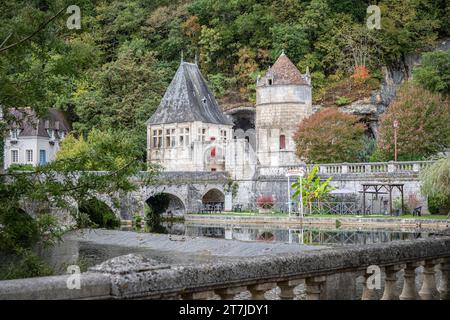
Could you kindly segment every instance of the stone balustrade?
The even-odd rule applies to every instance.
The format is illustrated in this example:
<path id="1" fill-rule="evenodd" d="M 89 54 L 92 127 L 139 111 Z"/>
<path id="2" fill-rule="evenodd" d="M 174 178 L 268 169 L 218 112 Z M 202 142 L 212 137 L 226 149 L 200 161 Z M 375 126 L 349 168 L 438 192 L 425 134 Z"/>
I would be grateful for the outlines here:
<path id="1" fill-rule="evenodd" d="M 169 266 L 134 254 L 114 258 L 92 268 L 81 276 L 80 289 L 67 289 L 67 283 L 72 281 L 69 275 L 4 281 L 0 281 L 0 299 L 212 299 L 234 299 L 238 295 L 244 295 L 252 299 L 294 299 L 299 286 L 304 288 L 304 297 L 311 300 L 339 298 L 329 294 L 330 280 L 337 275 L 348 274 L 354 275 L 344 287 L 334 287 L 342 292 L 348 290 L 356 284 L 356 278 L 362 276 L 369 284 L 371 277 L 380 275 L 380 286 L 375 288 L 365 285 L 360 299 L 373 299 L 382 291 L 381 299 L 386 300 L 399 299 L 403 300 L 420 299 L 450 299 L 450 236 L 376 244 L 324 249 L 285 254 L 234 259 L 213 263 Z M 417 282 L 418 271 L 423 269 L 421 283 Z M 399 278 L 402 278 L 402 289 L 398 290 Z M 380 274 L 372 274 L 370 270 L 381 270 Z M 440 276 L 438 282 L 436 275 L 437 271 Z"/>
<path id="2" fill-rule="evenodd" d="M 389 162 L 354 163 L 321 164 L 318 164 L 320 174 L 325 175 L 343 175 L 380 174 L 417 174 L 422 170 L 433 163 L 435 161 L 416 161 L 394 162 Z M 264 176 L 285 176 L 289 170 L 297 170 L 301 168 L 305 168 L 306 172 L 310 172 L 314 165 L 297 165 L 293 166 L 268 167 L 266 166 L 259 167 L 259 175 Z"/>

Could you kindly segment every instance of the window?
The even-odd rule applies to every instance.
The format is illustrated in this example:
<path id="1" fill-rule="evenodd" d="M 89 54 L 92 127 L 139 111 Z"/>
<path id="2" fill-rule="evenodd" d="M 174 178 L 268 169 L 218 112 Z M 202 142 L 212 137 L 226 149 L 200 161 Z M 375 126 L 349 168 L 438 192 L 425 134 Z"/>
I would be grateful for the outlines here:
<path id="1" fill-rule="evenodd" d="M 18 150 L 11 150 L 11 163 L 18 163 L 19 161 L 19 154 Z"/>
<path id="2" fill-rule="evenodd" d="M 180 146 L 184 146 L 182 145 L 188 146 L 189 144 L 190 139 L 189 138 L 189 128 L 182 128 L 180 129 L 179 144 Z"/>
<path id="3" fill-rule="evenodd" d="M 173 147 L 177 144 L 176 143 L 175 129 L 166 129 L 166 147 Z"/>
<path id="4" fill-rule="evenodd" d="M 60 131 L 59 133 L 60 139 L 64 139 L 65 135 L 65 132 L 64 131 Z"/>
<path id="5" fill-rule="evenodd" d="M 29 163 L 33 162 L 33 150 L 29 149 L 27 150 L 26 151 L 26 162 Z"/>
<path id="6" fill-rule="evenodd" d="M 199 128 L 198 131 L 198 140 L 204 142 L 206 137 L 206 129 L 204 128 Z"/>
<path id="7" fill-rule="evenodd" d="M 286 149 L 285 135 L 280 135 L 279 140 L 279 146 L 280 150 L 282 150 Z"/>
<path id="8" fill-rule="evenodd" d="M 13 140 L 17 140 L 18 138 L 18 129 L 12 129 L 10 132 L 11 139 Z"/>
<path id="9" fill-rule="evenodd" d="M 153 130 L 153 136 L 152 134 L 153 140 L 153 147 L 156 148 L 161 148 L 162 146 L 162 130 L 160 129 L 155 129 L 157 130 Z"/>
<path id="10" fill-rule="evenodd" d="M 222 141 L 226 141 L 227 139 L 227 131 L 225 130 L 221 130 L 221 139 Z"/>
<path id="11" fill-rule="evenodd" d="M 55 139 L 55 137 L 54 130 L 52 129 L 47 129 L 47 132 L 51 140 L 52 138 L 52 140 Z"/>
<path id="12" fill-rule="evenodd" d="M 268 85 L 272 85 L 273 83 L 273 79 L 268 79 Z"/>
<path id="13" fill-rule="evenodd" d="M 40 165 L 45 165 L 47 163 L 46 158 L 46 150 L 40 150 L 39 153 L 39 161 Z"/>

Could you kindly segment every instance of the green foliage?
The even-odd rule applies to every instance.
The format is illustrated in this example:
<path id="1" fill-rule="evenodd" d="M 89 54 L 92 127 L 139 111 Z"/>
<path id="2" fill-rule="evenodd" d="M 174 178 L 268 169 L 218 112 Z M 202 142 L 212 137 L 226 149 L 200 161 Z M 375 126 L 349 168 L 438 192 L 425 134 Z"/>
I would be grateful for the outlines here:
<path id="1" fill-rule="evenodd" d="M 112 229 L 116 228 L 120 226 L 120 219 L 117 218 L 112 210 L 103 202 L 93 198 L 84 201 L 79 204 L 79 212 L 87 214 L 91 222 L 93 227 Z"/>
<path id="2" fill-rule="evenodd" d="M 145 208 L 146 210 L 145 215 L 146 215 L 145 219 L 148 226 L 151 232 L 155 232 L 159 233 L 164 232 L 164 228 L 161 225 L 161 216 L 168 208 L 170 203 L 170 199 L 168 195 L 164 193 L 161 193 L 154 195 L 147 200 L 147 204 Z"/>
<path id="3" fill-rule="evenodd" d="M 81 138 L 77 139 L 68 135 L 62 144 L 61 151 L 56 160 L 43 166 L 38 166 L 29 171 L 11 168 L 5 173 L 0 174 L 0 235 L 0 254 L 7 253 L 19 257 L 24 250 L 29 250 L 37 244 L 50 245 L 60 238 L 62 231 L 57 224 L 56 219 L 47 215 L 51 207 L 66 209 L 73 213 L 80 226 L 88 226 L 91 219 L 98 225 L 108 227 L 114 227 L 118 225 L 118 220 L 105 205 L 94 205 L 94 210 L 88 209 L 77 215 L 73 203 L 81 204 L 81 208 L 93 198 L 93 194 L 105 194 L 114 199 L 123 192 L 128 192 L 136 189 L 136 185 L 129 177 L 136 176 L 142 180 L 144 184 L 151 182 L 155 172 L 151 166 L 151 171 L 144 174 L 139 173 L 142 167 L 142 152 L 133 143 L 133 139 L 126 135 L 122 135 L 118 132 L 109 132 L 93 131 L 86 140 Z M 24 202 L 32 205 L 35 218 L 28 215 L 21 209 Z M 109 170 L 101 173 L 86 170 Z M 31 269 L 30 275 L 36 274 L 35 270 Z M 17 260 L 12 263 L 21 263 Z"/>
<path id="4" fill-rule="evenodd" d="M 445 150 L 450 144 L 450 128 L 448 124 L 448 119 L 450 119 L 450 99 L 437 93 L 430 92 L 425 89 L 410 82 L 406 82 L 398 91 L 395 99 L 381 118 L 380 122 L 379 133 L 377 144 L 377 152 L 380 160 L 386 161 L 394 159 L 394 132 L 393 123 L 397 119 L 399 123 L 397 138 L 398 154 L 398 160 L 419 160 Z"/>
<path id="5" fill-rule="evenodd" d="M 421 65 L 413 69 L 413 73 L 414 81 L 430 91 L 435 92 L 439 92 L 445 94 L 449 94 L 450 90 L 450 49 L 445 52 L 441 51 L 429 52 L 422 55 Z"/>
<path id="6" fill-rule="evenodd" d="M 351 103 L 351 100 L 348 98 L 344 96 L 342 97 L 338 97 L 336 101 L 336 105 L 341 106 L 347 105 Z"/>
<path id="7" fill-rule="evenodd" d="M 239 187 L 239 183 L 236 181 L 230 180 L 229 179 L 227 183 L 224 187 L 224 192 L 227 192 L 225 193 L 231 192 L 233 198 L 236 197 Z"/>
<path id="8" fill-rule="evenodd" d="M 358 158 L 363 162 L 376 162 L 376 154 L 375 156 L 376 148 L 376 139 L 365 135 L 363 137 L 363 143 L 364 147 L 362 151 L 359 153 Z"/>
<path id="9" fill-rule="evenodd" d="M 140 214 L 137 214 L 133 215 L 133 224 L 138 227 L 140 227 L 142 222 L 142 216 Z"/>
<path id="10" fill-rule="evenodd" d="M 53 269 L 44 262 L 39 257 L 29 250 L 21 250 L 13 256 L 2 257 L 4 259 L 0 265 L 0 280 L 8 280 L 22 278 L 37 277 L 48 276 L 53 275 Z"/>
<path id="11" fill-rule="evenodd" d="M 57 154 L 57 158 L 61 165 L 67 165 L 77 170 L 102 171 L 114 171 L 131 166 L 133 171 L 139 170 L 144 168 L 143 161 L 143 150 L 139 144 L 138 137 L 129 134 L 118 130 L 112 130 L 102 131 L 94 129 L 89 132 L 86 139 L 81 135 L 78 139 L 72 134 L 68 134 L 62 142 L 60 149 Z"/>
<path id="12" fill-rule="evenodd" d="M 318 202 L 323 201 L 328 197 L 330 192 L 334 189 L 329 185 L 333 177 L 329 177 L 326 181 L 321 182 L 321 178 L 318 174 L 318 165 L 314 165 L 312 169 L 307 175 L 306 177 L 299 177 L 297 181 L 293 184 L 292 184 L 291 188 L 295 190 L 291 198 L 294 199 L 298 198 L 301 193 L 301 197 L 304 206 L 313 202 L 316 201 Z"/>
<path id="13" fill-rule="evenodd" d="M 450 208 L 450 157 L 446 157 L 438 160 L 433 164 L 422 171 L 420 175 L 421 187 L 421 193 L 428 197 L 428 205 L 431 213 L 437 214 L 441 212 L 445 214 Z"/>

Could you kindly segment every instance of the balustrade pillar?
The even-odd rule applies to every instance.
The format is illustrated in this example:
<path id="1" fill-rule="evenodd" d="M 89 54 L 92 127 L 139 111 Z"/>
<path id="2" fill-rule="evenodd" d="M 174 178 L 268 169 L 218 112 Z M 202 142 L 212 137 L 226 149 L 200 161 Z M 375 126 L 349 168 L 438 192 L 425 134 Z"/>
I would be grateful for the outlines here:
<path id="1" fill-rule="evenodd" d="M 443 300 L 450 300 L 450 258 L 446 258 L 441 264 L 441 272 L 442 272 L 440 288 L 440 299 Z"/>
<path id="2" fill-rule="evenodd" d="M 409 263 L 407 264 L 405 269 L 404 270 L 404 279 L 403 288 L 402 292 L 399 297 L 400 300 L 414 300 L 418 299 L 418 295 L 417 293 L 415 280 L 416 278 L 415 269 L 421 265 L 421 264 L 417 262 L 415 263 Z"/>
<path id="3" fill-rule="evenodd" d="M 369 288 L 367 284 L 367 281 L 369 277 L 373 275 L 373 273 L 368 273 L 364 272 L 364 283 L 363 290 L 361 298 L 361 300 L 376 300 L 376 293 L 374 288 Z"/>
<path id="4" fill-rule="evenodd" d="M 326 276 L 322 276 L 318 277 L 314 277 L 306 278 L 305 285 L 306 283 L 306 290 L 307 300 L 320 300 L 323 296 L 323 290 L 326 279 Z"/>
<path id="5" fill-rule="evenodd" d="M 219 289 L 215 290 L 215 293 L 220 296 L 222 300 L 233 300 L 234 297 L 238 294 L 242 292 L 247 290 L 248 289 L 244 286 L 240 286 L 242 287 L 235 287 L 223 289 Z"/>
<path id="6" fill-rule="evenodd" d="M 180 297 L 184 300 L 206 300 L 211 298 L 214 294 L 214 292 L 212 291 L 202 291 L 200 292 L 193 292 L 180 295 L 182 296 Z"/>
<path id="7" fill-rule="evenodd" d="M 280 293 L 279 296 L 281 300 L 293 300 L 295 296 L 294 292 L 294 288 L 299 285 L 304 283 L 304 280 L 300 279 L 296 280 L 291 280 L 278 282 L 277 284 L 280 289 Z"/>
<path id="8" fill-rule="evenodd" d="M 389 266 L 385 268 L 385 283 L 383 295 L 381 299 L 382 300 L 398 300 L 398 294 L 396 291 L 397 273 L 402 269 L 406 267 L 405 265 L 398 265 L 394 266 Z"/>
<path id="9" fill-rule="evenodd" d="M 431 300 L 436 298 L 439 294 L 436 284 L 435 275 L 435 266 L 441 261 L 437 260 L 426 260 L 424 265 L 423 276 L 423 283 L 421 288 L 419 294 L 422 300 Z"/>
<path id="10" fill-rule="evenodd" d="M 248 290 L 250 291 L 252 298 L 252 300 L 265 300 L 265 296 L 264 295 L 267 291 L 272 289 L 276 287 L 276 283 L 262 283 L 264 284 L 260 284 L 248 286 Z"/>

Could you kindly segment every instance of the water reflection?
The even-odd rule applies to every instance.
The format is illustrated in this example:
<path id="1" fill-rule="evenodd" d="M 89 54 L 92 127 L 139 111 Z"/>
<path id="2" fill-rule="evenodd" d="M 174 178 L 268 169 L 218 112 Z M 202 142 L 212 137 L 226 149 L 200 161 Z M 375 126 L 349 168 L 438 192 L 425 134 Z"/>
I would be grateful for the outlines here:
<path id="1" fill-rule="evenodd" d="M 266 225 L 262 226 L 254 225 L 243 226 L 229 225 L 208 225 L 194 224 L 172 223 L 163 223 L 167 233 L 183 235 L 195 237 L 206 237 L 245 241 L 264 241 L 290 243 L 313 245 L 358 245 L 388 242 L 398 240 L 410 240 L 429 237 L 433 232 L 420 230 L 397 230 L 375 229 L 358 229 L 348 230 L 307 227 L 300 228 L 296 227 Z"/>

